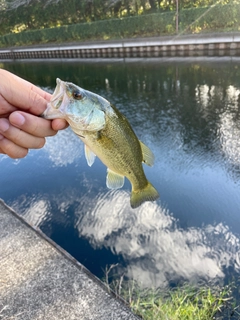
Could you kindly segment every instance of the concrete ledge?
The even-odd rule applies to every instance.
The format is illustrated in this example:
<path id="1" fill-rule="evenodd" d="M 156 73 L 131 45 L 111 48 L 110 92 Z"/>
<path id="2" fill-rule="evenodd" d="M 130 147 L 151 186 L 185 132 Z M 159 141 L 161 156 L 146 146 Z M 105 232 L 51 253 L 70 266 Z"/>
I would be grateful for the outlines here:
<path id="1" fill-rule="evenodd" d="M 128 39 L 112 41 L 102 41 L 86 42 L 63 44 L 54 44 L 23 47 L 16 47 L 0 49 L 0 59 L 39 59 L 46 58 L 50 59 L 83 58 L 93 58 L 100 57 L 104 58 L 131 57 L 155 57 L 176 56 L 207 56 L 212 55 L 229 56 L 240 56 L 240 32 L 231 33 L 196 34 L 192 35 L 182 35 L 148 38 Z"/>
<path id="2" fill-rule="evenodd" d="M 0 319 L 32 320 L 93 320 L 113 320 L 122 319 L 135 320 L 140 319 L 133 314 L 123 302 L 107 291 L 106 287 L 82 265 L 38 230 L 31 226 L 20 216 L 0 200 L 0 315 Z"/>

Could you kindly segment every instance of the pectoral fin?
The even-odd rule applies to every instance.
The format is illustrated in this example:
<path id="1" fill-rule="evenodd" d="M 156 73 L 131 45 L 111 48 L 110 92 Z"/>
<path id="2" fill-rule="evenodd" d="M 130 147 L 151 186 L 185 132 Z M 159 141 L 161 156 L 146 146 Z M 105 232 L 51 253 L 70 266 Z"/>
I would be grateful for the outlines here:
<path id="1" fill-rule="evenodd" d="M 107 171 L 107 173 L 106 184 L 109 189 L 116 189 L 121 188 L 124 184 L 124 179 L 125 177 L 114 172 L 108 168 Z"/>
<path id="2" fill-rule="evenodd" d="M 141 146 L 143 158 L 143 162 L 149 166 L 153 166 L 154 162 L 154 156 L 151 150 L 144 144 L 140 141 L 139 141 Z"/>
<path id="3" fill-rule="evenodd" d="M 96 156 L 92 151 L 86 144 L 85 146 L 85 155 L 88 165 L 91 167 L 95 160 Z"/>

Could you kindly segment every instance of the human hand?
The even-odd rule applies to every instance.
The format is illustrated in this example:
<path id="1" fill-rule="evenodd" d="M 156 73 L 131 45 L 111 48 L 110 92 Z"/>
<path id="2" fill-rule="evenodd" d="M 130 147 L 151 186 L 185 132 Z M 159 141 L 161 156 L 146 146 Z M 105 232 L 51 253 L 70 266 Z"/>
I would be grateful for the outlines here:
<path id="1" fill-rule="evenodd" d="M 45 137 L 55 135 L 57 131 L 67 127 L 66 121 L 62 119 L 57 119 L 50 121 L 39 117 L 46 108 L 48 100 L 50 102 L 51 95 L 43 90 L 7 71 L 0 68 L 0 153 L 6 154 L 12 158 L 21 158 L 26 156 L 29 149 L 35 149 L 43 147 L 45 143 Z"/>

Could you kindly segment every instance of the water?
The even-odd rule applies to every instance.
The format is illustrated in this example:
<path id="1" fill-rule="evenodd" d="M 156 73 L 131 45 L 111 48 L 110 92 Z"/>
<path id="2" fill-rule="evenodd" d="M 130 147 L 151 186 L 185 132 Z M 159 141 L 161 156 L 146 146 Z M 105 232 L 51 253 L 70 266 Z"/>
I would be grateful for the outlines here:
<path id="1" fill-rule="evenodd" d="M 44 149 L 32 150 L 24 160 L 13 160 L 3 155 L 0 156 L 0 196 L 31 223 L 39 228 L 99 277 L 103 279 L 106 268 L 115 263 L 114 274 L 136 280 L 144 287 L 158 287 L 173 286 L 184 281 L 195 283 L 225 283 L 240 275 L 240 153 L 240 62 L 228 59 L 212 58 L 203 60 L 183 60 L 160 59 L 95 62 L 27 62 L 5 63 L 0 66 L 23 77 L 49 91 L 53 91 L 56 78 L 73 82 L 108 99 L 122 112 L 126 115 L 139 138 L 154 151 L 156 160 L 153 168 L 144 167 L 147 176 L 160 193 L 160 201 L 143 204 L 140 208 L 132 210 L 129 203 L 130 184 L 127 180 L 121 190 L 109 191 L 105 186 L 106 170 L 104 165 L 97 159 L 92 167 L 88 168 L 84 155 L 82 142 L 68 129 L 48 139 Z"/>

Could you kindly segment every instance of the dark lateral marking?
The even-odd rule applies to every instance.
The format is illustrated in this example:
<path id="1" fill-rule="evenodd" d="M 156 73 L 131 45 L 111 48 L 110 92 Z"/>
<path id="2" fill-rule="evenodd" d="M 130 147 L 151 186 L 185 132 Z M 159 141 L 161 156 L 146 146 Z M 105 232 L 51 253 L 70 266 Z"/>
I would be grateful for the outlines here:
<path id="1" fill-rule="evenodd" d="M 79 134 L 75 134 L 78 136 L 82 138 L 84 138 L 86 137 Z"/>
<path id="2" fill-rule="evenodd" d="M 97 140 L 100 140 L 102 137 L 101 131 L 97 131 Z"/>

